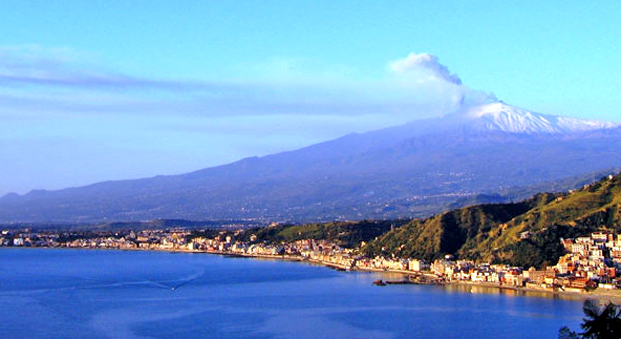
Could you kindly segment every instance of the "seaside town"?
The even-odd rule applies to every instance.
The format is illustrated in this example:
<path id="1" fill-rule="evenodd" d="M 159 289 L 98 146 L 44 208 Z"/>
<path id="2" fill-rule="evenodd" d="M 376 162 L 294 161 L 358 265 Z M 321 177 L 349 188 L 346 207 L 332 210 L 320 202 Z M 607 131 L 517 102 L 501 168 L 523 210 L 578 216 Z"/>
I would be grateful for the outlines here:
<path id="1" fill-rule="evenodd" d="M 306 261 L 344 270 L 380 271 L 402 273 L 411 279 L 401 283 L 467 283 L 518 289 L 528 289 L 559 292 L 584 292 L 592 290 L 616 290 L 621 288 L 621 235 L 604 232 L 594 232 L 590 236 L 560 240 L 567 253 L 561 257 L 556 265 L 541 269 L 516 267 L 500 264 L 479 263 L 469 260 L 455 260 L 451 255 L 429 262 L 413 258 L 366 257 L 359 255 L 355 249 L 343 248 L 329 241 L 309 239 L 277 244 L 257 243 L 256 235 L 251 235 L 248 241 L 240 241 L 235 238 L 244 231 L 213 231 L 214 237 L 199 236 L 190 230 L 174 229 L 170 230 L 148 230 L 120 232 L 86 232 L 76 233 L 32 232 L 28 230 L 17 232 L 5 230 L 0 233 L 0 247 L 33 247 L 170 251 L 179 252 L 193 252 Z"/>

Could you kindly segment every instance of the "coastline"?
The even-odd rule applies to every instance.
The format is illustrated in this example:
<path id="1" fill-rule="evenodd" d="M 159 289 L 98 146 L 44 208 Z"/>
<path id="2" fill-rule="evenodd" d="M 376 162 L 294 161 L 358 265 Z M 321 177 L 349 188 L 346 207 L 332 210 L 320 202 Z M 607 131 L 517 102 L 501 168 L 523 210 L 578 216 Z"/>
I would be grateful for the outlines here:
<path id="1" fill-rule="evenodd" d="M 521 287 L 484 282 L 460 281 L 438 281 L 442 278 L 430 272 L 420 272 L 400 270 L 353 267 L 348 267 L 335 263 L 306 258 L 299 255 L 278 255 L 237 253 L 222 251 L 215 251 L 172 249 L 136 249 L 73 247 L 0 247 L 0 248 L 23 249 L 47 249 L 51 250 L 62 249 L 127 251 L 160 252 L 166 252 L 172 254 L 182 253 L 187 254 L 202 254 L 219 255 L 229 257 L 276 260 L 282 261 L 303 262 L 319 265 L 340 271 L 352 271 L 383 274 L 388 275 L 398 275 L 407 279 L 392 281 L 387 279 L 388 285 L 395 284 L 427 285 L 441 287 L 449 291 L 455 291 L 469 293 L 511 294 L 515 296 L 534 297 L 551 297 L 582 301 L 589 299 L 596 299 L 601 302 L 612 302 L 616 304 L 621 304 L 621 290 L 616 291 L 608 290 L 599 290 L 579 292 Z M 436 279 L 425 283 L 411 282 L 412 277 Z"/>
<path id="2" fill-rule="evenodd" d="M 587 299 L 596 299 L 601 302 L 612 302 L 616 304 L 621 304 L 621 293 L 615 295 L 606 293 L 611 291 L 591 291 L 579 292 L 533 288 L 502 285 L 491 283 L 460 281 L 452 281 L 441 284 L 448 287 L 455 287 L 455 289 L 481 289 L 496 290 L 501 294 L 508 294 L 519 295 L 529 297 L 551 297 L 583 301 Z M 475 291 L 470 291 L 473 293 L 478 293 Z"/>

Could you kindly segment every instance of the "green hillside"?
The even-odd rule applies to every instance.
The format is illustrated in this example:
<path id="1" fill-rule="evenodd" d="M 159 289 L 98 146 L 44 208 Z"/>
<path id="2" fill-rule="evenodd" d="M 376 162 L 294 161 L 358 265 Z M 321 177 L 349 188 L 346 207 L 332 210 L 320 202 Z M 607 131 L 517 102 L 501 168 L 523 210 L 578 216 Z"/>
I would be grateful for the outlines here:
<path id="1" fill-rule="evenodd" d="M 303 225 L 280 225 L 248 230 L 241 235 L 241 240 L 249 240 L 252 235 L 257 236 L 255 241 L 260 242 L 264 241 L 274 243 L 283 242 L 289 242 L 304 239 L 321 239 L 333 241 L 343 247 L 352 248 L 357 246 L 363 241 L 367 242 L 375 238 L 380 235 L 390 231 L 392 227 L 398 227 L 408 222 L 404 220 L 382 221 L 365 221 L 347 222 L 339 222 L 319 223 Z"/>
<path id="2" fill-rule="evenodd" d="M 573 193 L 539 194 L 522 202 L 506 204 L 489 204 L 467 207 L 451 211 L 423 220 L 415 220 L 404 226 L 383 235 L 363 248 L 364 253 L 371 256 L 380 254 L 422 258 L 429 260 L 448 254 L 483 261 L 501 262 L 524 266 L 540 266 L 556 262 L 563 251 L 559 239 L 587 234 L 600 229 L 620 230 L 621 176 L 617 176 L 612 179 L 606 178 Z"/>

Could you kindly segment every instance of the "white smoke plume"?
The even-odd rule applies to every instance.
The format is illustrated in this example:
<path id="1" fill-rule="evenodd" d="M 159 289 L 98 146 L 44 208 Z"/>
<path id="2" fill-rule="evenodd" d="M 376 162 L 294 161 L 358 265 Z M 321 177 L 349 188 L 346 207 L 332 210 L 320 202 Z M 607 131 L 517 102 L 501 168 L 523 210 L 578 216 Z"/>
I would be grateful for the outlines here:
<path id="1" fill-rule="evenodd" d="M 394 61 L 389 65 L 390 69 L 397 74 L 405 74 L 413 72 L 419 73 L 423 73 L 456 85 L 462 85 L 462 81 L 456 73 L 451 74 L 447 67 L 438 62 L 438 57 L 434 55 L 426 53 L 422 53 L 418 54 L 414 53 L 410 53 L 406 58 Z"/>
<path id="2" fill-rule="evenodd" d="M 445 103 L 449 106 L 453 105 L 453 110 L 459 110 L 465 107 L 483 104 L 498 101 L 495 94 L 473 89 L 463 84 L 462 79 L 455 73 L 451 73 L 447 67 L 439 62 L 439 58 L 433 54 L 425 53 L 410 53 L 406 58 L 396 60 L 388 64 L 389 70 L 394 74 L 416 84 L 419 91 L 422 88 L 430 88 L 438 94 L 440 98 L 444 98 Z"/>

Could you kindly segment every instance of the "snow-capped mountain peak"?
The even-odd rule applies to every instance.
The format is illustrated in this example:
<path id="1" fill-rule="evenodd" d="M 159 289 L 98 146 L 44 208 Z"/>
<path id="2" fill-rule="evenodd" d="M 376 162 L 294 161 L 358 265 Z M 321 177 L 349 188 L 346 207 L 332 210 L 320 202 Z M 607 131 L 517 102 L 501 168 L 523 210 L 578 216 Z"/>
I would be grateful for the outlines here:
<path id="1" fill-rule="evenodd" d="M 537 134 L 535 133 L 561 134 L 619 127 L 619 124 L 592 120 L 587 120 L 536 113 L 506 104 L 500 101 L 491 103 L 482 105 L 468 107 L 461 111 L 459 115 L 464 119 L 466 123 L 478 129 L 502 131 L 512 133 Z"/>

